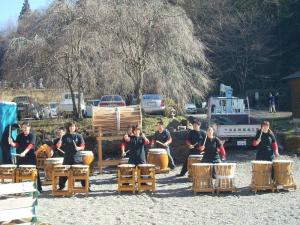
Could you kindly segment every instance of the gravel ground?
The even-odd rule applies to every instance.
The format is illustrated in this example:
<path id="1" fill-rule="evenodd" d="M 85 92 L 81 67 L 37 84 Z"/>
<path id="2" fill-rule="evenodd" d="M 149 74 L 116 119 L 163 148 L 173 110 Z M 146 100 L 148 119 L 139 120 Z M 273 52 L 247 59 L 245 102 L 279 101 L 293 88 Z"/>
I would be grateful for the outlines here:
<path id="1" fill-rule="evenodd" d="M 255 159 L 255 151 L 247 152 L 240 151 L 236 152 L 229 152 L 229 161 L 233 161 L 237 162 L 236 178 L 236 184 L 238 188 L 238 193 L 234 194 L 229 193 L 217 195 L 205 194 L 200 194 L 194 195 L 191 189 L 191 183 L 187 181 L 187 177 L 179 178 L 175 176 L 180 170 L 182 166 L 179 166 L 168 174 L 163 174 L 157 175 L 157 192 L 153 194 L 146 192 L 139 194 L 123 193 L 118 195 L 117 190 L 115 170 L 106 170 L 104 175 L 91 176 L 92 187 L 92 191 L 88 197 L 80 195 L 68 198 L 59 197 L 53 198 L 51 195 L 50 186 L 44 186 L 45 192 L 39 197 L 38 214 L 39 221 L 47 222 L 53 225 L 59 225 L 76 224 L 80 225 L 113 224 L 190 224 L 296 224 L 300 224 L 300 193 L 298 190 L 294 191 L 283 191 L 273 193 L 268 191 L 259 192 L 255 194 L 249 191 L 249 186 L 251 179 L 251 165 L 250 160 Z M 300 159 L 293 156 L 281 156 L 281 159 L 290 159 L 294 160 L 294 177 L 298 186 L 300 183 Z"/>

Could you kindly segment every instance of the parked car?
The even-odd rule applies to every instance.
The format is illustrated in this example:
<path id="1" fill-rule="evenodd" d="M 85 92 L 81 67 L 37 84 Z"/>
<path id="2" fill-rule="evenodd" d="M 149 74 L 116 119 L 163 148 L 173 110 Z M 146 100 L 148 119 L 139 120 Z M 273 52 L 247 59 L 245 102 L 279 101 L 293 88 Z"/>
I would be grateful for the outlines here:
<path id="1" fill-rule="evenodd" d="M 126 104 L 123 98 L 119 95 L 105 95 L 101 97 L 99 105 L 101 107 L 119 107 L 126 106 Z"/>
<path id="2" fill-rule="evenodd" d="M 43 116 L 43 111 L 41 107 L 38 103 L 36 99 L 30 96 L 20 96 L 13 98 L 13 102 L 17 103 L 17 116 L 19 120 L 20 120 L 24 118 L 28 118 L 41 119 Z"/>
<path id="3" fill-rule="evenodd" d="M 65 117 L 69 116 L 73 114 L 73 106 L 72 97 L 70 92 L 67 92 L 62 94 L 62 97 L 57 109 L 58 109 L 57 112 L 59 115 L 63 115 Z M 81 108 L 83 116 L 85 116 L 86 112 L 86 106 L 84 100 L 83 95 L 82 93 L 80 97 L 81 101 Z M 78 108 L 78 102 L 79 96 L 78 92 L 74 92 L 75 98 L 75 103 Z"/>
<path id="4" fill-rule="evenodd" d="M 141 105 L 142 110 L 147 113 L 161 113 L 163 114 L 165 110 L 165 103 L 161 96 L 158 94 L 146 94 L 142 96 Z"/>
<path id="5" fill-rule="evenodd" d="M 90 100 L 86 101 L 86 116 L 88 117 L 92 117 L 93 109 L 93 107 L 95 107 L 99 106 L 99 104 L 101 100 L 99 99 L 93 99 L 95 100 Z"/>
<path id="6" fill-rule="evenodd" d="M 197 113 L 197 108 L 194 103 L 186 103 L 185 106 L 185 112 L 189 114 Z"/>
<path id="7" fill-rule="evenodd" d="M 59 116 L 58 115 L 58 107 L 59 103 L 57 102 L 50 102 L 48 103 L 50 110 L 50 116 L 51 118 Z"/>

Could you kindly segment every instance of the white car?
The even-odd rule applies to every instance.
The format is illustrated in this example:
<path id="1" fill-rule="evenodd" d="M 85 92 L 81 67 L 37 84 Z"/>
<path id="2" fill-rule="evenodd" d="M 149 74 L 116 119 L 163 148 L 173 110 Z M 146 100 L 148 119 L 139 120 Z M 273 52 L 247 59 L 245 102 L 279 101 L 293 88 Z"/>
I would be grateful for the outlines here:
<path id="1" fill-rule="evenodd" d="M 190 114 L 197 113 L 197 106 L 196 108 L 195 104 L 191 103 L 186 103 L 185 105 L 185 109 L 186 113 Z"/>
<path id="2" fill-rule="evenodd" d="M 158 94 L 146 94 L 142 96 L 141 105 L 143 111 L 147 113 L 161 113 L 163 114 L 165 110 L 165 103 L 161 96 Z"/>
<path id="3" fill-rule="evenodd" d="M 50 115 L 51 119 L 53 117 L 57 117 L 58 115 L 58 107 L 59 103 L 57 102 L 49 102 L 49 105 L 48 103 L 50 110 Z"/>
<path id="4" fill-rule="evenodd" d="M 92 117 L 93 111 L 93 107 L 98 107 L 100 102 L 100 99 L 95 99 L 93 100 L 88 100 L 86 103 L 86 116 L 88 117 Z"/>

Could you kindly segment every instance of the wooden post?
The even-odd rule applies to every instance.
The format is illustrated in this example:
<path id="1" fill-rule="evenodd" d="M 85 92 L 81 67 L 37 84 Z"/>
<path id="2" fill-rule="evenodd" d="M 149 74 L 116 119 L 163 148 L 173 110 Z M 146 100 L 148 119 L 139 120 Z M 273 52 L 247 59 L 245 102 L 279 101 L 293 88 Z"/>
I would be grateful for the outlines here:
<path id="1" fill-rule="evenodd" d="M 102 165 L 103 156 L 102 145 L 102 130 L 100 126 L 100 128 L 98 140 L 98 165 L 100 174 L 102 174 L 103 170 Z"/>

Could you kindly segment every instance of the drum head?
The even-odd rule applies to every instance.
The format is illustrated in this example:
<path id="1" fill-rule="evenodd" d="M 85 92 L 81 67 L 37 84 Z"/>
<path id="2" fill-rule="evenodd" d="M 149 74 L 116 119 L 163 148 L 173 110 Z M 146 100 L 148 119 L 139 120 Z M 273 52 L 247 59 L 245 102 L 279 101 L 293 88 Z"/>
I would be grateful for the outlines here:
<path id="1" fill-rule="evenodd" d="M 94 155 L 92 151 L 79 151 L 79 154 L 82 155 Z"/>
<path id="2" fill-rule="evenodd" d="M 205 167 L 209 166 L 213 166 L 213 164 L 211 163 L 193 163 L 192 166 L 200 166 L 198 167 L 202 166 Z"/>
<path id="3" fill-rule="evenodd" d="M 293 161 L 291 160 L 273 160 L 273 163 L 293 163 Z"/>
<path id="4" fill-rule="evenodd" d="M 72 165 L 71 168 L 89 168 L 89 166 L 85 165 Z"/>
<path id="5" fill-rule="evenodd" d="M 236 166 L 236 163 L 215 163 L 217 164 L 213 164 L 216 166 Z"/>
<path id="6" fill-rule="evenodd" d="M 19 165 L 19 168 L 36 168 L 36 166 L 34 165 Z"/>
<path id="7" fill-rule="evenodd" d="M 272 164 L 272 162 L 268 161 L 267 161 L 254 160 L 250 162 L 253 164 Z"/>
<path id="8" fill-rule="evenodd" d="M 133 164 L 122 164 L 117 166 L 120 168 L 133 168 L 136 166 Z"/>
<path id="9" fill-rule="evenodd" d="M 155 165 L 153 164 L 139 164 L 138 167 L 143 167 L 148 168 L 146 167 L 152 168 L 150 167 L 155 167 Z"/>
<path id="10" fill-rule="evenodd" d="M 154 154 L 159 154 L 166 153 L 166 150 L 162 148 L 152 148 L 154 149 L 149 149 L 149 153 Z"/>
<path id="11" fill-rule="evenodd" d="M 17 166 L 18 165 L 10 164 L 3 164 L 5 165 L 0 165 L 0 168 L 16 168 Z"/>
<path id="12" fill-rule="evenodd" d="M 203 158 L 203 155 L 189 155 L 189 158 Z"/>

